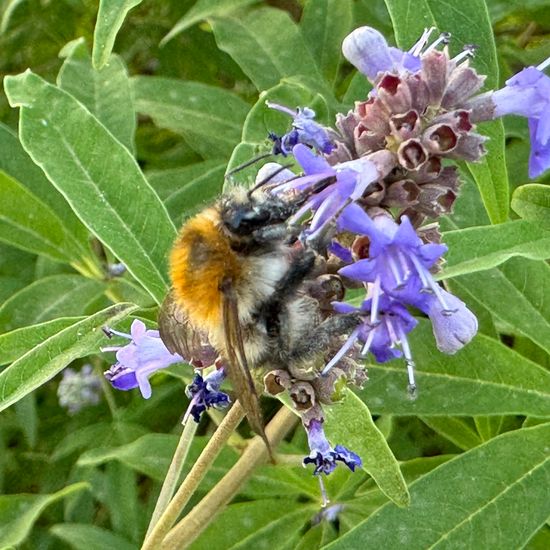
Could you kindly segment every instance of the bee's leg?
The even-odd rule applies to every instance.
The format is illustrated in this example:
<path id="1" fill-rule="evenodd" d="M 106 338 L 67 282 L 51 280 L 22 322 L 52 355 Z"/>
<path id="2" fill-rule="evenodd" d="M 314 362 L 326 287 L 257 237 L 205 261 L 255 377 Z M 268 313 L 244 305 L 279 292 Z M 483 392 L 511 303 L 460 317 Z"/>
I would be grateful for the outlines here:
<path id="1" fill-rule="evenodd" d="M 357 313 L 350 313 L 346 314 L 338 314 L 330 317 L 312 329 L 298 340 L 292 350 L 290 350 L 290 361 L 299 361 L 325 351 L 329 348 L 332 340 L 336 337 L 343 336 L 354 330 L 362 321 L 361 315 Z"/>
<path id="2" fill-rule="evenodd" d="M 315 265 L 316 255 L 313 251 L 305 250 L 294 259 L 284 276 L 277 284 L 273 293 L 267 301 L 262 304 L 258 312 L 258 317 L 265 319 L 266 328 L 268 333 L 271 337 L 278 337 L 280 333 L 281 314 L 289 297 L 293 295 L 304 280 L 312 271 Z"/>
<path id="3" fill-rule="evenodd" d="M 277 224 L 275 225 L 270 225 L 262 227 L 257 229 L 252 233 L 252 237 L 255 243 L 259 245 L 268 244 L 278 241 L 282 241 L 286 236 L 288 232 L 287 227 L 283 224 Z"/>

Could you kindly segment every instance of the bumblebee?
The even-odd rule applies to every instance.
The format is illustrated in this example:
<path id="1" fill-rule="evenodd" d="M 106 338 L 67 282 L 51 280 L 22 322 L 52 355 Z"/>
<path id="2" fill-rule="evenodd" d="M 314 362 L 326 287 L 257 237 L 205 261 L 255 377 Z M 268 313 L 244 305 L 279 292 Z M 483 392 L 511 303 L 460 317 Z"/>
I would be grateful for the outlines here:
<path id="1" fill-rule="evenodd" d="M 323 262 L 322 255 L 297 239 L 300 227 L 292 227 L 287 223 L 309 196 L 333 182 L 326 180 L 306 195 L 279 196 L 266 192 L 265 187 L 257 186 L 250 190 L 236 187 L 183 225 L 170 254 L 170 273 L 172 288 L 163 305 L 159 317 L 160 335 L 168 349 L 190 359 L 206 337 L 220 356 L 229 378 L 254 430 L 265 438 L 259 401 L 251 369 L 288 369 L 326 351 L 328 343 L 334 334 L 341 335 L 355 327 L 357 319 L 344 315 L 324 319 L 320 300 L 308 291 Z M 334 299 L 342 298 L 343 286 L 331 278 L 329 287 Z"/>

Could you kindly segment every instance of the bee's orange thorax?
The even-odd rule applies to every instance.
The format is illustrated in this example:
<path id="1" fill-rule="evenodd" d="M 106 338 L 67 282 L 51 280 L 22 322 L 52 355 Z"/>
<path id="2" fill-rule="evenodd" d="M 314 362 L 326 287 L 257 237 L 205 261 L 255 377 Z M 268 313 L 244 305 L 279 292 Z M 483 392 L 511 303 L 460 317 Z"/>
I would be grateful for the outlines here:
<path id="1" fill-rule="evenodd" d="M 209 208 L 191 219 L 183 226 L 172 250 L 170 260 L 170 274 L 178 304 L 182 307 L 193 325 L 207 329 L 214 329 L 222 325 L 222 299 L 220 287 L 224 279 L 238 280 L 242 267 L 235 252 L 231 249 L 229 239 L 221 231 L 219 214 L 215 208 Z"/>

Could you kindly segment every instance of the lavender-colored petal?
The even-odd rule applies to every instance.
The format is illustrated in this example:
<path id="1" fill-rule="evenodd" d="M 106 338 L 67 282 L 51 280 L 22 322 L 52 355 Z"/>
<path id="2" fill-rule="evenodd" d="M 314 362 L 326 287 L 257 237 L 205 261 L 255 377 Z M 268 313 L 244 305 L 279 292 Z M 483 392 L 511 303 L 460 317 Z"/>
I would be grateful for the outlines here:
<path id="1" fill-rule="evenodd" d="M 529 160 L 529 177 L 533 178 L 537 177 L 550 168 L 550 144 L 543 144 L 536 139 L 538 132 L 539 125 L 542 119 L 529 119 L 529 128 L 531 139 L 531 150 Z M 544 123 L 550 120 L 550 116 L 544 119 Z"/>
<path id="2" fill-rule="evenodd" d="M 332 254 L 344 262 L 349 263 L 353 262 L 353 257 L 350 249 L 342 245 L 336 241 L 332 241 L 328 248 L 328 252 Z"/>
<path id="3" fill-rule="evenodd" d="M 336 453 L 336 460 L 344 462 L 352 471 L 356 471 L 354 469 L 362 466 L 362 461 L 360 457 L 345 447 L 341 445 L 337 445 L 334 449 Z"/>
<path id="4" fill-rule="evenodd" d="M 152 390 L 151 385 L 148 378 L 149 373 L 146 373 L 141 371 L 137 371 L 135 375 L 141 394 L 144 399 L 149 399 L 152 394 Z"/>
<path id="5" fill-rule="evenodd" d="M 364 26 L 355 30 L 344 39 L 342 46 L 342 51 L 347 60 L 372 81 L 375 79 L 378 73 L 391 70 L 394 64 L 394 59 L 395 53 L 392 53 L 383 35 L 375 29 Z"/>
<path id="6" fill-rule="evenodd" d="M 495 116 L 499 117 L 509 114 L 515 114 L 528 117 L 539 116 L 547 112 L 550 104 L 550 77 L 549 77 L 534 67 L 527 67 L 506 82 L 505 87 L 493 93 L 492 98 L 495 105 Z"/>
<path id="7" fill-rule="evenodd" d="M 437 346 L 440 351 L 447 354 L 454 354 L 470 341 L 474 337 L 477 332 L 478 326 L 478 322 L 476 317 L 459 298 L 448 292 L 441 290 L 444 300 L 452 312 L 444 311 L 440 302 L 437 297 L 432 295 L 428 300 L 426 312 L 430 318 Z"/>
<path id="8" fill-rule="evenodd" d="M 389 47 L 390 55 L 393 61 L 394 66 L 399 67 L 410 72 L 415 73 L 421 70 L 422 66 L 422 60 L 417 56 L 394 47 Z"/>
<path id="9" fill-rule="evenodd" d="M 283 183 L 296 176 L 293 172 L 287 168 L 281 170 L 282 166 L 281 164 L 273 162 L 268 162 L 259 169 L 255 179 L 255 184 L 266 180 L 270 184 Z"/>
<path id="10" fill-rule="evenodd" d="M 114 364 L 109 370 L 104 373 L 105 377 L 111 384 L 115 388 L 120 390 L 127 391 L 138 387 L 138 384 L 135 372 L 129 369 L 126 369 L 118 364 Z"/>
<path id="11" fill-rule="evenodd" d="M 442 244 L 429 243 L 421 246 L 419 250 L 419 254 L 425 264 L 428 269 L 437 261 L 448 251 L 448 247 L 446 245 Z"/>
<path id="12" fill-rule="evenodd" d="M 125 346 L 118 348 L 111 348 L 111 352 L 116 350 L 117 364 L 105 372 L 105 377 L 116 389 L 127 390 L 139 387 L 144 398 L 149 398 L 151 394 L 151 388 L 148 378 L 155 372 L 183 360 L 181 356 L 169 352 L 156 330 L 147 330 L 145 324 L 139 320 L 134 320 L 131 327 L 131 342 Z"/>
<path id="13" fill-rule="evenodd" d="M 372 220 L 358 204 L 352 202 L 345 210 L 339 218 L 338 223 L 339 229 L 358 234 L 366 235 L 370 237 L 377 232 L 376 228 Z"/>
<path id="14" fill-rule="evenodd" d="M 131 329 L 131 335 L 133 339 L 137 342 L 140 338 L 144 336 L 147 330 L 145 324 L 141 321 L 137 319 L 136 319 L 132 322 Z"/>
<path id="15" fill-rule="evenodd" d="M 313 147 L 325 154 L 329 154 L 335 147 L 325 127 L 307 117 L 296 116 L 294 125 L 298 132 L 298 138 L 299 142 Z"/>
<path id="16" fill-rule="evenodd" d="M 397 229 L 395 232 L 393 241 L 397 244 L 407 247 L 416 247 L 420 245 L 421 241 L 407 216 L 403 216 Z M 390 221 L 394 223 L 393 221 L 388 219 L 388 226 Z"/>
<path id="17" fill-rule="evenodd" d="M 376 263 L 368 259 L 360 260 L 348 266 L 343 267 L 338 272 L 338 274 L 355 280 L 369 282 L 374 281 L 376 270 Z"/>
<path id="18" fill-rule="evenodd" d="M 309 148 L 305 145 L 301 144 L 296 144 L 292 150 L 293 155 L 304 171 L 306 175 L 315 174 L 321 174 L 334 175 L 335 171 L 334 170 L 323 157 L 317 155 Z"/>
<path id="19" fill-rule="evenodd" d="M 199 372 L 196 372 L 193 381 L 186 387 L 186 394 L 191 400 L 189 407 L 184 417 L 184 421 L 190 414 L 197 424 L 200 420 L 202 413 L 211 407 L 218 408 L 226 408 L 230 403 L 230 399 L 228 395 L 218 390 L 226 376 L 224 369 L 221 368 L 214 371 L 204 378 Z"/>

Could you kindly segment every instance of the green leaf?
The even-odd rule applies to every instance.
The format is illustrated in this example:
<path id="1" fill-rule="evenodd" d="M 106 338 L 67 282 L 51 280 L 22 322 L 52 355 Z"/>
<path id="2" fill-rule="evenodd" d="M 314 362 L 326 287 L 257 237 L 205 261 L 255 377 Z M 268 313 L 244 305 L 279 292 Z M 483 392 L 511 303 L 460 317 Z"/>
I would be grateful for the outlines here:
<path id="1" fill-rule="evenodd" d="M 139 501 L 137 487 L 137 474 L 133 470 L 118 462 L 115 461 L 108 464 L 106 468 L 106 491 L 104 502 L 109 510 L 110 519 L 113 530 L 118 533 L 127 537 L 131 540 L 137 542 L 141 525 L 140 519 L 141 505 Z"/>
<path id="2" fill-rule="evenodd" d="M 450 249 L 445 256 L 446 261 L 444 270 L 438 278 L 443 279 L 492 268 L 515 256 L 520 256 L 531 259 L 545 259 L 550 258 L 550 231 L 546 231 L 538 224 L 524 220 L 516 220 L 493 226 L 487 226 L 473 227 L 444 232 L 442 240 Z"/>
<path id="3" fill-rule="evenodd" d="M 328 82 L 333 83 L 336 79 L 339 66 L 342 58 L 341 53 L 341 44 L 346 35 L 350 32 L 353 22 L 353 3 L 349 0 L 309 0 L 305 5 L 300 24 L 304 38 L 318 65 L 323 75 Z"/>
<path id="4" fill-rule="evenodd" d="M 259 0 L 198 0 L 176 24 L 162 40 L 160 44 L 162 46 L 179 34 L 190 27 L 199 22 L 213 16 L 223 16 L 245 7 L 259 2 Z"/>
<path id="5" fill-rule="evenodd" d="M 504 323 L 505 329 L 517 334 L 523 335 L 530 339 L 550 354 L 550 304 L 547 298 L 550 291 L 550 267 L 544 262 L 531 261 L 520 258 L 513 258 L 498 268 L 483 273 L 466 275 L 455 279 L 458 284 L 465 288 L 491 312 L 494 317 Z"/>
<path id="6" fill-rule="evenodd" d="M 94 67 L 99 70 L 108 62 L 115 42 L 116 36 L 119 31 L 128 12 L 134 7 L 140 4 L 142 0 L 100 0 L 95 29 L 94 30 L 94 38 L 92 58 Z"/>
<path id="7" fill-rule="evenodd" d="M 411 485 L 411 507 L 402 509 L 388 503 L 326 549 L 339 550 L 361 548 L 367 539 L 371 548 L 459 548 L 484 546 L 501 550 L 521 548 L 550 515 L 550 501 L 547 494 L 547 482 L 550 475 L 550 454 L 547 447 L 550 436 L 550 423 L 532 428 L 517 430 L 500 436 L 443 464 Z"/>
<path id="8" fill-rule="evenodd" d="M 417 399 L 413 401 L 406 396 L 407 374 L 404 362 L 399 360 L 383 364 L 368 365 L 369 380 L 359 394 L 374 414 L 417 415 L 431 415 L 440 416 L 463 415 L 471 416 L 484 415 L 517 414 L 550 417 L 550 372 L 523 357 L 497 341 L 480 334 L 454 356 L 448 356 L 436 350 L 429 322 L 422 319 L 410 336 L 411 349 L 416 365 L 417 381 L 419 392 Z"/>
<path id="9" fill-rule="evenodd" d="M 257 469 L 240 492 L 240 495 L 247 499 L 252 499 L 279 498 L 283 495 L 288 498 L 296 496 L 305 496 L 310 499 L 317 500 L 319 496 L 319 485 L 317 480 L 311 475 L 304 475 L 304 470 L 302 466 L 295 468 L 284 465 L 279 465 L 275 468 L 269 465 Z M 302 449 L 296 452 L 302 453 Z"/>
<path id="10" fill-rule="evenodd" d="M 440 31 L 450 32 L 452 36 L 450 47 L 452 53 L 457 54 L 465 44 L 475 44 L 479 47 L 473 65 L 482 74 L 487 75 L 486 85 L 487 89 L 496 88 L 499 84 L 497 59 L 494 39 L 486 3 L 482 0 L 463 0 L 459 4 L 438 0 L 385 0 L 390 13 L 398 46 L 407 51 L 417 40 L 425 28 L 434 26 Z M 500 120 L 483 125 L 482 132 L 490 138 L 487 144 L 488 155 L 480 162 L 475 164 L 468 164 L 468 168 L 480 190 L 485 207 L 493 223 L 500 223 L 506 221 L 508 214 L 508 180 L 504 152 L 504 130 Z"/>
<path id="11" fill-rule="evenodd" d="M 512 201 L 512 209 L 523 218 L 535 222 L 545 229 L 550 230 L 550 188 L 548 185 L 536 184 L 527 184 L 517 188 L 513 194 Z"/>
<path id="12" fill-rule="evenodd" d="M 86 356 L 97 351 L 105 337 L 100 328 L 107 324 L 115 324 L 137 308 L 131 304 L 119 304 L 110 307 L 70 326 L 51 336 L 21 357 L 0 373 L 0 410 L 3 410 L 52 378 L 66 366 L 76 359 Z"/>
<path id="13" fill-rule="evenodd" d="M 131 151 L 134 151 L 134 136 L 136 129 L 136 116 L 128 73 L 126 67 L 120 57 L 112 55 L 109 60 L 108 64 L 103 65 L 101 69 L 94 69 L 85 41 L 81 38 L 68 43 L 60 52 L 60 57 L 66 58 L 60 70 L 57 79 L 58 86 L 80 101 L 115 137 Z"/>
<path id="14" fill-rule="evenodd" d="M 71 263 L 77 263 L 81 255 L 81 247 L 64 226 L 62 222 L 52 210 L 17 181 L 0 170 L 0 193 L 2 197 L 0 204 L 0 239 L 7 243 L 27 251 L 45 255 L 55 260 Z"/>
<path id="15" fill-rule="evenodd" d="M 157 481 L 163 481 L 176 448 L 178 440 L 177 435 L 167 434 L 147 434 L 135 441 L 126 445 L 112 448 L 96 448 L 82 454 L 78 461 L 78 466 L 94 466 L 115 460 L 148 476 Z"/>
<path id="16" fill-rule="evenodd" d="M 0 330 L 4 332 L 11 331 L 21 327 L 42 323 L 56 318 L 82 315 L 88 305 L 104 292 L 106 286 L 103 282 L 85 278 L 79 275 L 60 274 L 38 280 L 24 288 L 15 294 L 0 307 Z"/>
<path id="17" fill-rule="evenodd" d="M 509 209 L 509 197 L 508 176 L 505 155 L 505 136 L 502 121 L 499 120 L 484 124 L 480 129 L 481 133 L 489 138 L 485 145 L 488 154 L 478 163 L 467 163 L 467 168 L 477 184 L 486 210 L 492 223 L 503 223 L 508 219 Z"/>
<path id="18" fill-rule="evenodd" d="M 0 123 L 0 149 L 2 153 L 0 157 L 0 168 L 23 185 L 35 196 L 49 207 L 56 215 L 73 239 L 79 243 L 82 256 L 90 256 L 90 251 L 88 245 L 88 232 L 59 192 L 47 179 L 42 171 L 32 160 L 20 143 L 18 138 L 11 129 Z"/>
<path id="19" fill-rule="evenodd" d="M 42 168 L 52 182 L 63 194 L 79 217 L 96 236 L 105 243 L 126 266 L 130 272 L 151 294 L 160 304 L 167 290 L 166 255 L 175 237 L 175 229 L 163 205 L 145 179 L 133 157 L 82 105 L 65 92 L 28 71 L 20 75 L 6 77 L 4 83 L 12 106 L 20 106 L 20 135 L 24 148 Z"/>
<path id="20" fill-rule="evenodd" d="M 184 136 L 189 145 L 205 158 L 227 158 L 235 145 L 240 139 L 242 126 L 249 108 L 248 104 L 228 90 L 196 82 L 188 82 L 166 78 L 140 76 L 131 79 L 137 109 L 140 113 L 150 116 L 157 126 L 169 129 Z"/>
<path id="21" fill-rule="evenodd" d="M 128 443 L 146 434 L 148 430 L 139 424 L 120 422 L 100 422 L 79 428 L 68 433 L 56 446 L 50 458 L 54 461 L 60 460 L 77 452 L 81 452 L 90 448 L 96 448 L 99 440 L 103 445 Z"/>
<path id="22" fill-rule="evenodd" d="M 429 417 L 422 417 L 421 420 L 437 433 L 441 435 L 453 443 L 461 449 L 468 450 L 481 444 L 483 442 L 473 427 L 468 423 L 466 419 L 458 417 L 441 417 L 431 416 Z"/>
<path id="23" fill-rule="evenodd" d="M 86 483 L 77 483 L 66 487 L 55 493 L 51 494 L 29 495 L 25 494 L 0 496 L 0 547 L 4 548 L 21 544 L 29 534 L 34 524 L 44 510 L 46 508 L 53 503 L 77 492 L 88 489 L 89 485 Z"/>
<path id="24" fill-rule="evenodd" d="M 26 442 L 30 449 L 34 449 L 38 440 L 38 425 L 39 423 L 36 398 L 35 394 L 30 394 L 16 403 L 14 407 L 17 419 L 22 432 L 25 438 Z"/>
<path id="25" fill-rule="evenodd" d="M 148 173 L 146 178 L 155 189 L 163 201 L 175 224 L 180 225 L 183 220 L 196 212 L 203 207 L 221 192 L 223 186 L 226 161 L 212 160 L 189 165 L 184 167 Z"/>
<path id="26" fill-rule="evenodd" d="M 407 506 L 409 502 L 409 494 L 398 464 L 383 435 L 373 422 L 370 412 L 365 404 L 349 390 L 345 395 L 343 401 L 326 408 L 325 412 L 327 420 L 325 428 L 328 437 L 334 445 L 342 444 L 360 456 L 363 462 L 363 469 L 371 475 L 383 493 L 400 506 Z"/>
<path id="27" fill-rule="evenodd" d="M 120 535 L 116 534 L 94 525 L 71 523 L 53 525 L 50 530 L 53 534 L 71 546 L 75 550 L 104 550 L 108 549 L 127 550 L 136 550 L 140 547 Z"/>
<path id="28" fill-rule="evenodd" d="M 209 18 L 219 48 L 229 54 L 237 63 L 260 92 L 276 85 L 285 77 L 296 75 L 311 76 L 321 87 L 326 88 L 316 62 L 307 46 L 298 26 L 293 22 L 288 13 L 269 7 L 264 7 L 238 17 L 215 17 Z"/>
<path id="29" fill-rule="evenodd" d="M 230 548 L 236 550 L 250 548 L 282 548 L 295 534 L 317 511 L 314 506 L 286 499 L 265 499 L 229 505 L 208 528 L 197 539 L 190 547 L 191 550 L 202 550 L 206 548 Z"/>

